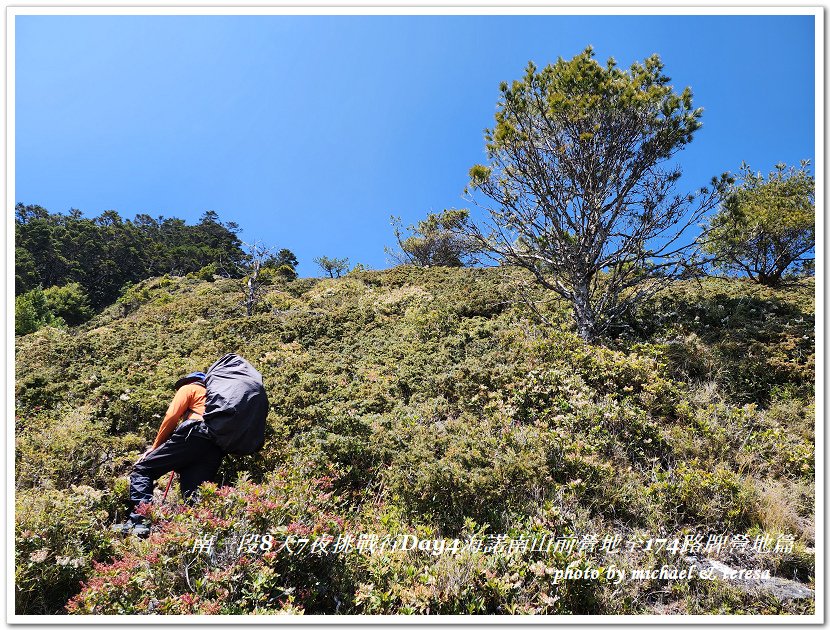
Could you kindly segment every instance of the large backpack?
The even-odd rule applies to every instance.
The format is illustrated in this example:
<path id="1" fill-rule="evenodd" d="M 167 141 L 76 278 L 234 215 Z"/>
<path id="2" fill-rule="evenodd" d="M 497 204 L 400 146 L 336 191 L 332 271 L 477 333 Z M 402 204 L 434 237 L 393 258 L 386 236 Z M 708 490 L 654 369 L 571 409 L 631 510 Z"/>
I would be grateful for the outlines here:
<path id="1" fill-rule="evenodd" d="M 206 374 L 206 406 L 203 418 L 216 444 L 227 453 L 238 455 L 252 454 L 263 447 L 265 425 L 268 412 L 268 399 L 263 386 L 261 374 L 243 358 L 235 354 L 227 354 L 211 365 Z"/>

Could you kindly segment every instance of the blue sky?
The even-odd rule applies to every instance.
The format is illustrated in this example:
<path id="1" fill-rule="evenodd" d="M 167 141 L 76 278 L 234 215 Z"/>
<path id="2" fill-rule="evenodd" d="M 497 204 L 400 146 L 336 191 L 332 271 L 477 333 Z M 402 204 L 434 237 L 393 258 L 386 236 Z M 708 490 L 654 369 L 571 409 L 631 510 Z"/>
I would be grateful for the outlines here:
<path id="1" fill-rule="evenodd" d="M 74 207 L 92 216 L 113 208 L 129 219 L 138 213 L 181 217 L 192 224 L 208 209 L 244 228 L 240 238 L 292 249 L 300 261 L 300 276 L 321 275 L 312 258 L 321 255 L 344 257 L 376 269 L 389 266 L 383 247 L 395 243 L 388 217 L 394 213 L 410 225 L 431 211 L 467 206 L 462 196 L 470 166 L 485 160 L 483 129 L 492 126 L 500 81 L 518 79 L 530 59 L 541 67 L 561 57 L 570 58 L 591 44 L 602 63 L 612 55 L 623 68 L 656 52 L 677 90 L 691 85 L 695 105 L 704 107 L 703 127 L 678 158 L 684 172 L 681 189 L 695 189 L 722 171 L 737 171 L 743 159 L 765 174 L 776 163 L 815 158 L 813 16 L 98 16 L 16 16 L 15 200 L 63 213 Z"/>

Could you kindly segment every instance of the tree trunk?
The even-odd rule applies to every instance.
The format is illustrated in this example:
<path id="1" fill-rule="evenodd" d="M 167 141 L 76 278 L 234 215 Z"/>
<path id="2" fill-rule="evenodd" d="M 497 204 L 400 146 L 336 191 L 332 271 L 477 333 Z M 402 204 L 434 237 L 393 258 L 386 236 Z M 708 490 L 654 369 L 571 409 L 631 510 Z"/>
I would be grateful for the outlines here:
<path id="1" fill-rule="evenodd" d="M 588 284 L 580 284 L 574 287 L 573 312 L 578 334 L 580 338 L 587 342 L 592 341 L 595 335 L 595 314 L 589 300 Z"/>
<path id="2" fill-rule="evenodd" d="M 247 316 L 252 316 L 257 299 L 257 293 L 259 286 L 257 281 L 260 268 L 260 261 L 256 260 L 254 264 L 254 268 L 248 279 L 247 283 L 246 302 Z"/>
<path id="3" fill-rule="evenodd" d="M 255 295 L 254 297 L 255 289 L 252 276 L 251 278 L 250 276 L 247 282 L 246 301 L 246 306 L 247 316 L 252 316 L 253 312 L 254 303 Z"/>
<path id="4" fill-rule="evenodd" d="M 758 283 L 764 286 L 774 288 L 780 285 L 783 272 L 774 272 L 771 274 L 763 273 L 759 273 L 757 277 L 758 279 Z"/>

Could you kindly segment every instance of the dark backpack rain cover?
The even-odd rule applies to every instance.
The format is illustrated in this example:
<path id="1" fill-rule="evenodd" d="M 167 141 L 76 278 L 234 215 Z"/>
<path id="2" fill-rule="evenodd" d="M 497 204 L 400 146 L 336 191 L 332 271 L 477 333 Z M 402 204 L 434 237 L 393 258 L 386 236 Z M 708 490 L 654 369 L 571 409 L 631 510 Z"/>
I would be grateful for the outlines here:
<path id="1" fill-rule="evenodd" d="M 206 374 L 206 406 L 203 418 L 216 444 L 227 453 L 238 455 L 249 455 L 261 449 L 264 444 L 264 435 L 266 419 L 268 412 L 268 401 L 260 373 L 243 358 L 235 354 L 227 354 L 211 365 Z"/>

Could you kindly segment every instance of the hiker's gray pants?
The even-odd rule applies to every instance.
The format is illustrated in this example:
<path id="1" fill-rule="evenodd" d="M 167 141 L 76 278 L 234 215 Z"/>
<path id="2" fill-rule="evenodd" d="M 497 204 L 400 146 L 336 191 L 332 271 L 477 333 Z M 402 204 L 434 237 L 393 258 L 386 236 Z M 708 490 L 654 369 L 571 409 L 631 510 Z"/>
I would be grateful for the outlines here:
<path id="1" fill-rule="evenodd" d="M 222 450 L 212 441 L 204 423 L 198 420 L 192 420 L 181 423 L 164 443 L 135 465 L 130 476 L 130 499 L 134 507 L 141 503 L 150 503 L 152 499 L 154 481 L 171 470 L 175 471 L 179 477 L 183 497 L 188 500 L 202 482 L 214 480 L 224 454 Z"/>

